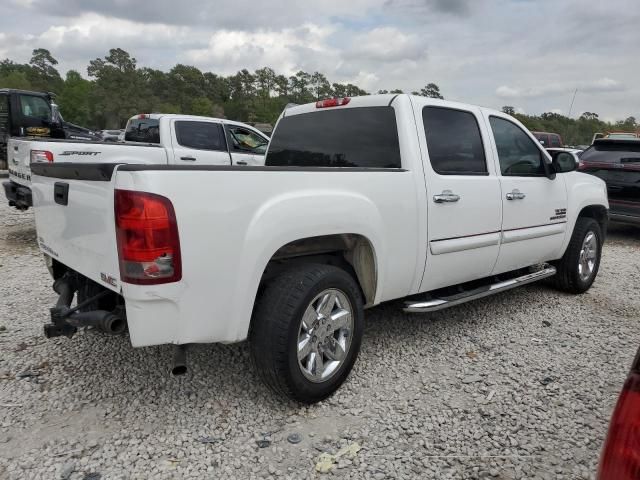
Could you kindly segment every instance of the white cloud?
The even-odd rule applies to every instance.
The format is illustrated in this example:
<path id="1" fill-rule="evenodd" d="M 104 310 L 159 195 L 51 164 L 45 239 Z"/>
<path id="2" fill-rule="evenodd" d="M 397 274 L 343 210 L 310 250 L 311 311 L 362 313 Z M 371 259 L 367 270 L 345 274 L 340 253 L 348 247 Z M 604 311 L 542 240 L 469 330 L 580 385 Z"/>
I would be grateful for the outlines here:
<path id="1" fill-rule="evenodd" d="M 583 92 L 608 92 L 623 91 L 625 88 L 623 84 L 616 80 L 604 77 L 596 80 L 588 81 L 578 81 L 574 83 L 551 83 L 533 87 L 513 87 L 505 85 L 499 86 L 496 90 L 496 96 L 503 98 L 532 98 L 570 93 L 576 90 Z"/>
<path id="2" fill-rule="evenodd" d="M 226 3 L 197 0 L 160 0 L 134 3 L 123 0 L 67 0 L 58 3 L 45 0 L 0 0 L 0 57 L 28 63 L 33 48 L 47 47 L 58 61 L 62 75 L 71 67 L 85 74 L 89 60 L 106 55 L 110 48 L 121 47 L 137 59 L 139 65 L 166 70 L 181 62 L 223 75 L 267 66 L 288 76 L 298 70 L 323 72 L 331 82 L 350 81 L 370 91 L 400 88 L 406 91 L 417 90 L 431 81 L 439 85 L 444 97 L 498 108 L 507 103 L 534 114 L 570 104 L 574 89 L 579 88 L 573 112 L 593 111 L 610 118 L 640 117 L 640 85 L 633 81 L 640 76 L 636 39 L 640 13 L 636 0 L 619 0 L 614 10 L 597 0 L 534 1 L 492 0 L 328 0 L 320 5 L 304 0 L 275 0 L 258 6 L 251 0 L 236 0 Z"/>
<path id="3" fill-rule="evenodd" d="M 320 57 L 329 57 L 337 59 L 337 53 L 325 42 L 334 29 L 311 24 L 306 24 L 298 28 L 277 31 L 267 30 L 260 30 L 253 32 L 234 30 L 219 30 L 211 35 L 206 47 L 188 50 L 185 52 L 188 60 L 203 68 L 208 68 L 224 74 L 230 74 L 244 68 L 251 70 L 265 66 L 269 66 L 280 73 L 290 75 L 296 72 L 299 68 L 301 54 Z"/>
<path id="4" fill-rule="evenodd" d="M 352 46 L 345 54 L 350 58 L 360 60 L 368 60 L 382 62 L 394 62 L 409 59 L 418 59 L 426 55 L 425 43 L 421 42 L 418 36 L 414 34 L 403 33 L 400 29 L 392 27 L 378 27 L 363 33 L 355 35 L 352 40 Z"/>

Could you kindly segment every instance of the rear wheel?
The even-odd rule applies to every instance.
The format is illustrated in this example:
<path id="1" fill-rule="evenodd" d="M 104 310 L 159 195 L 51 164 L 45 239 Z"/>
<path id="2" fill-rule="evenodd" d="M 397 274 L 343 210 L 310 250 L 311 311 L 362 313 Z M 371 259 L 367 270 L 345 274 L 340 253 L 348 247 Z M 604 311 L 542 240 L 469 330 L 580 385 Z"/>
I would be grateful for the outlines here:
<path id="1" fill-rule="evenodd" d="M 557 288 L 575 294 L 583 293 L 589 289 L 596 278 L 600 263 L 602 248 L 602 231 L 597 221 L 588 217 L 580 217 L 577 221 L 570 242 L 564 255 L 556 264 L 557 272 L 552 281 Z"/>
<path id="2" fill-rule="evenodd" d="M 256 304 L 250 337 L 252 357 L 257 370 L 266 384 L 276 392 L 303 403 L 313 403 L 325 399 L 338 389 L 347 377 L 355 362 L 360 346 L 363 328 L 363 301 L 359 287 L 351 275 L 337 267 L 325 265 L 305 265 L 282 273 L 268 284 Z"/>

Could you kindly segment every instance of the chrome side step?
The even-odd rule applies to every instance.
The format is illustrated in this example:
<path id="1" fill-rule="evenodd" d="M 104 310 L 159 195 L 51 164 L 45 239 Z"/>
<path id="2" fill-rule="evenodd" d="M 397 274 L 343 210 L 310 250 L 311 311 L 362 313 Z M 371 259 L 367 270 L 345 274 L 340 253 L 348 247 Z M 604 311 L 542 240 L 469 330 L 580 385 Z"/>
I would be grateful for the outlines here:
<path id="1" fill-rule="evenodd" d="M 556 274 L 556 268 L 546 264 L 541 270 L 511 279 L 481 287 L 455 295 L 425 300 L 410 300 L 406 301 L 403 310 L 408 313 L 418 313 L 431 312 L 447 308 L 491 295 L 546 278 Z"/>

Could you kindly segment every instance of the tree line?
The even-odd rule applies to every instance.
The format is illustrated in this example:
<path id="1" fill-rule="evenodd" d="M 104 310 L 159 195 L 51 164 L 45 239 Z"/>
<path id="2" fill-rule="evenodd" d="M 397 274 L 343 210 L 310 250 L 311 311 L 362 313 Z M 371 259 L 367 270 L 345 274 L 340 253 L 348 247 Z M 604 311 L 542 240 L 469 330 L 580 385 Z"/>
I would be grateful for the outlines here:
<path id="1" fill-rule="evenodd" d="M 273 123 L 287 104 L 312 102 L 323 98 L 365 95 L 370 94 L 352 83 L 331 83 L 323 73 L 299 71 L 290 76 L 279 74 L 269 67 L 264 67 L 251 72 L 245 68 L 233 75 L 225 76 L 203 71 L 193 66 L 178 64 L 167 72 L 138 65 L 136 59 L 120 48 L 111 49 L 107 55 L 90 61 L 87 70 L 88 80 L 75 70 L 69 70 L 63 79 L 56 67 L 58 62 L 47 49 L 40 48 L 33 50 L 29 63 L 21 64 L 8 59 L 0 60 L 0 87 L 53 92 L 65 120 L 94 129 L 121 128 L 130 117 L 138 113 L 159 112 L 224 117 L 247 122 L 262 122 Z M 586 112 L 577 120 L 554 113 L 545 113 L 539 116 L 529 116 L 516 113 L 513 107 L 505 106 L 502 110 L 519 118 L 530 130 L 560 133 L 568 144 L 590 143 L 593 133 L 617 130 L 634 130 L 638 128 L 634 116 L 614 124 L 601 121 L 596 113 Z M 424 87 L 411 93 L 433 98 L 444 98 L 438 85 L 428 82 Z M 403 93 L 401 89 L 381 90 L 375 93 Z"/>

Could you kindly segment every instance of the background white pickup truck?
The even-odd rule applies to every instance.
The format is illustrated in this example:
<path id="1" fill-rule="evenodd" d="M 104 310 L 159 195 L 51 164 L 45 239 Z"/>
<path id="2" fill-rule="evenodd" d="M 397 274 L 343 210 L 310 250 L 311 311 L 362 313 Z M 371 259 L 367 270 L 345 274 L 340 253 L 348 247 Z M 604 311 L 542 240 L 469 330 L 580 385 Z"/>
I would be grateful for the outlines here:
<path id="1" fill-rule="evenodd" d="M 159 114 L 142 114 L 132 117 L 127 124 L 125 134 L 125 143 L 77 141 L 35 138 L 10 138 L 8 144 L 9 181 L 5 187 L 5 192 L 10 204 L 20 209 L 25 209 L 32 205 L 30 185 L 30 162 L 82 162 L 156 164 L 233 165 L 263 165 L 269 138 L 261 132 L 246 124 L 229 120 L 195 116 Z"/>
<path id="2" fill-rule="evenodd" d="M 597 274 L 608 217 L 607 193 L 602 180 L 577 172 L 573 157 L 561 151 L 551 159 L 534 137 L 516 120 L 502 113 L 469 105 L 406 95 L 382 95 L 328 100 L 285 110 L 275 129 L 264 167 L 197 165 L 33 164 L 34 203 L 39 244 L 47 259 L 60 299 L 45 330 L 48 336 L 73 335 L 78 326 L 92 325 L 108 332 L 122 332 L 126 321 L 133 346 L 241 341 L 249 338 L 257 370 L 273 389 L 302 402 L 317 402 L 334 392 L 346 378 L 355 361 L 363 333 L 363 308 L 405 297 L 405 312 L 429 312 L 549 277 L 557 287 L 576 294 L 588 290 Z M 77 290 L 79 310 L 68 310 Z"/>

